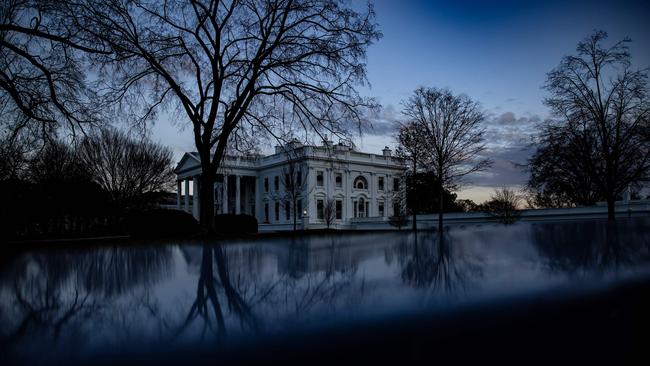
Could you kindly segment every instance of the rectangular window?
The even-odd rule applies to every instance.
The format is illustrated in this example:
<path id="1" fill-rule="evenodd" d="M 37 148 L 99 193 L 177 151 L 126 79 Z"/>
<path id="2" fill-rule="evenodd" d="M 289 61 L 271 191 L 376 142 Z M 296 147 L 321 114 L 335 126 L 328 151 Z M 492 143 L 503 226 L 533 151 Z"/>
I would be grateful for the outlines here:
<path id="1" fill-rule="evenodd" d="M 378 212 L 380 217 L 383 217 L 384 215 L 384 202 L 380 202 L 382 201 L 378 202 Z"/>
<path id="2" fill-rule="evenodd" d="M 294 182 L 293 183 L 292 177 L 289 173 L 285 174 L 283 185 L 285 186 L 285 189 L 286 191 L 288 187 L 290 189 Z"/>
<path id="3" fill-rule="evenodd" d="M 285 204 L 285 216 L 286 220 L 290 220 L 290 218 L 291 206 L 290 201 L 286 201 Z"/>
<path id="4" fill-rule="evenodd" d="M 269 222 L 269 204 L 267 203 L 265 203 L 264 210 L 264 222 Z"/>
<path id="5" fill-rule="evenodd" d="M 279 176 L 275 176 L 274 179 L 274 187 L 275 191 L 278 191 L 279 189 Z"/>
<path id="6" fill-rule="evenodd" d="M 296 181 L 296 188 L 301 188 L 302 184 L 302 175 L 301 171 L 299 171 L 297 172 Z"/>
<path id="7" fill-rule="evenodd" d="M 317 186 L 322 187 L 324 186 L 324 175 L 322 171 L 317 171 Z"/>
<path id="8" fill-rule="evenodd" d="M 335 184 L 337 188 L 342 188 L 342 174 L 340 173 L 336 173 L 335 180 Z"/>
<path id="9" fill-rule="evenodd" d="M 341 200 L 337 200 L 336 203 L 336 219 L 341 220 L 342 218 L 342 202 Z"/>
<path id="10" fill-rule="evenodd" d="M 279 221 L 280 203 L 276 201 L 275 204 L 275 221 Z"/>
<path id="11" fill-rule="evenodd" d="M 324 217 L 324 201 L 322 200 L 317 200 L 317 219 L 318 219 L 322 220 Z"/>
<path id="12" fill-rule="evenodd" d="M 399 185 L 400 183 L 398 178 L 394 178 L 393 181 L 393 191 L 399 191 L 399 187 L 400 187 Z"/>
<path id="13" fill-rule="evenodd" d="M 379 191 L 383 191 L 384 189 L 384 177 L 378 177 L 378 189 Z"/>
<path id="14" fill-rule="evenodd" d="M 299 199 L 297 201 L 296 207 L 299 219 L 303 217 L 302 206 L 302 201 L 303 200 Z"/>
<path id="15" fill-rule="evenodd" d="M 393 201 L 393 215 L 397 216 L 401 214 L 401 210 L 400 207 L 399 202 L 395 201 L 394 203 Z"/>
<path id="16" fill-rule="evenodd" d="M 264 191 L 267 192 L 269 191 L 269 181 L 268 177 L 265 177 L 264 180 Z"/>

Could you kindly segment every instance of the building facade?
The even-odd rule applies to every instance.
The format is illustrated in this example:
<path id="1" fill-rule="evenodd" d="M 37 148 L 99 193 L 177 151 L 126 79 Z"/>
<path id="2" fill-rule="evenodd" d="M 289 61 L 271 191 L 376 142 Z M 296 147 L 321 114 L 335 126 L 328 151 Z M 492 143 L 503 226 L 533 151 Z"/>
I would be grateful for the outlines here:
<path id="1" fill-rule="evenodd" d="M 402 207 L 396 197 L 402 183 L 403 167 L 398 159 L 392 156 L 390 149 L 386 148 L 379 154 L 358 152 L 349 144 L 324 141 L 321 146 L 303 145 L 295 141 L 283 146 L 278 146 L 273 155 L 254 157 L 225 157 L 214 187 L 215 203 L 215 213 L 230 213 L 254 215 L 258 220 L 260 231 L 291 230 L 294 225 L 294 217 L 298 229 L 308 229 L 328 227 L 349 228 L 352 220 L 359 218 L 374 218 L 386 220 Z M 197 153 L 185 153 L 175 170 L 177 177 L 177 206 L 199 218 L 199 177 L 202 172 Z"/>

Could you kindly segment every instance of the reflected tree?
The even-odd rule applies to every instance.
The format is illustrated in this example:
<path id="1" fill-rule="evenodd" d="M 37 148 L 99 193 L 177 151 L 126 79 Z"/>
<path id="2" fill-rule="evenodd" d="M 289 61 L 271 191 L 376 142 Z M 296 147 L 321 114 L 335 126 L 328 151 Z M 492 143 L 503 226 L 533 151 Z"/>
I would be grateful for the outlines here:
<path id="1" fill-rule="evenodd" d="M 617 271 L 623 265 L 631 265 L 649 262 L 650 236 L 646 233 L 650 232 L 650 226 L 647 220 L 630 220 L 612 223 L 609 219 L 607 223 L 592 221 L 577 222 L 571 225 L 559 223 L 546 223 L 534 225 L 531 229 L 531 239 L 541 256 L 546 259 L 546 264 L 550 271 L 566 273 L 570 275 L 578 275 L 587 271 L 604 272 L 610 270 Z"/>
<path id="2" fill-rule="evenodd" d="M 0 304 L 0 350 L 9 352 L 25 338 L 42 338 L 47 342 L 59 343 L 64 333 L 71 337 L 83 335 L 86 326 L 98 324 L 105 314 L 104 310 L 115 305 L 119 296 L 139 286 L 147 288 L 164 278 L 173 265 L 171 258 L 171 250 L 166 247 L 143 247 L 127 248 L 118 246 L 87 251 L 77 251 L 26 253 L 15 258 L 8 265 L 2 273 L 0 284 L 13 284 L 8 287 L 0 287 L 0 292 L 4 295 Z"/>
<path id="3" fill-rule="evenodd" d="M 468 288 L 472 277 L 478 277 L 482 275 L 481 267 L 469 259 L 454 252 L 452 238 L 448 232 L 435 233 L 431 232 L 424 232 L 419 235 L 413 235 L 406 238 L 407 242 L 402 244 L 398 258 L 402 266 L 401 276 L 403 281 L 408 285 L 420 288 L 428 288 L 448 294 L 453 294 L 459 291 L 464 291 Z"/>
<path id="4" fill-rule="evenodd" d="M 203 319 L 202 338 L 209 329 L 220 339 L 227 335 L 227 331 L 223 308 L 223 305 L 227 304 L 228 310 L 236 315 L 240 321 L 241 327 L 257 331 L 259 327 L 259 323 L 248 304 L 242 297 L 232 283 L 230 277 L 227 264 L 227 258 L 223 249 L 220 245 L 212 245 L 203 243 L 202 256 L 195 300 L 192 304 L 185 320 L 174 336 L 179 337 L 197 318 Z M 226 302 L 222 305 L 217 290 L 217 286 L 223 290 Z M 213 316 L 216 327 L 210 317 Z M 216 276 L 215 273 L 215 263 L 216 265 Z"/>

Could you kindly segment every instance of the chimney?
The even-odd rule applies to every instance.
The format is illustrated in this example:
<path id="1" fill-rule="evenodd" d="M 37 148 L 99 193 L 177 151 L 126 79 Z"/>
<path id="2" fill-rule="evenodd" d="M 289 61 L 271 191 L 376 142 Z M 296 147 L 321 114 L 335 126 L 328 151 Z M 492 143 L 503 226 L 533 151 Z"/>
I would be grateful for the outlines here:
<path id="1" fill-rule="evenodd" d="M 383 152 L 383 156 L 387 157 L 391 157 L 391 149 L 386 146 L 385 147 L 382 151 Z"/>

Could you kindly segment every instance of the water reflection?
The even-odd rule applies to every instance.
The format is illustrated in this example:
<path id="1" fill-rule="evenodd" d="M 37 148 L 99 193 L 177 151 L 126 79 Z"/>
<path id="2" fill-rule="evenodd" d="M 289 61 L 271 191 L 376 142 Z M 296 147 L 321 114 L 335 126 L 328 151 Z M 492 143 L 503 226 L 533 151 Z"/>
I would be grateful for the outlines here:
<path id="1" fill-rule="evenodd" d="M 424 231 L 417 234 L 411 234 L 396 248 L 401 268 L 401 277 L 405 284 L 420 288 L 427 288 L 434 291 L 442 292 L 449 296 L 458 291 L 466 291 L 469 287 L 471 281 L 480 278 L 482 274 L 481 262 L 474 256 L 461 252 L 461 248 L 454 244 L 454 238 L 447 231 L 438 233 Z"/>
<path id="2" fill-rule="evenodd" d="M 79 339 L 83 338 L 87 320 L 102 316 L 107 307 L 120 296 L 139 286 L 150 286 L 169 277 L 173 269 L 169 247 L 139 247 L 135 248 L 115 247 L 106 247 L 91 251 L 41 252 L 29 253 L 18 257 L 4 270 L 0 279 L 0 346 L 7 348 L 18 343 L 25 337 L 40 339 L 41 344 L 57 345 L 62 333 L 67 332 L 72 337 Z"/>
<path id="3" fill-rule="evenodd" d="M 229 310 L 239 319 L 241 327 L 257 330 L 259 325 L 256 317 L 253 313 L 250 306 L 243 298 L 231 282 L 227 260 L 223 248 L 218 245 L 212 245 L 204 243 L 202 247 L 202 256 L 195 299 L 184 322 L 179 329 L 176 336 L 182 334 L 199 316 L 203 321 L 201 337 L 205 337 L 205 333 L 209 328 L 219 339 L 227 333 L 222 305 L 216 290 L 217 286 L 223 290 L 224 298 Z M 212 317 L 216 321 L 216 327 L 213 323 Z M 215 264 L 217 269 L 215 274 Z"/>
<path id="4" fill-rule="evenodd" d="M 430 308 L 475 300 L 483 295 L 508 294 L 568 283 L 579 274 L 581 278 L 615 278 L 619 273 L 647 268 L 650 261 L 650 220 L 629 220 L 610 227 L 602 223 L 579 222 L 534 224 L 520 223 L 511 226 L 487 225 L 453 229 L 440 236 L 433 232 L 399 232 L 298 237 L 221 243 L 211 241 L 139 247 L 120 246 L 70 251 L 33 251 L 8 260 L 0 275 L 0 359 L 57 362 L 76 357 L 83 358 L 106 349 L 144 348 L 153 350 L 204 341 L 212 346 L 227 346 L 226 339 L 243 339 L 276 333 L 295 327 L 318 326 L 331 320 L 344 321 L 420 307 Z"/>
<path id="5" fill-rule="evenodd" d="M 603 221 L 590 221 L 576 222 L 571 225 L 564 223 L 548 223 L 533 225 L 530 231 L 531 235 L 531 241 L 550 270 L 576 275 L 583 273 L 613 271 L 648 262 L 650 258 L 650 228 L 646 220 L 622 220 L 617 222 Z"/>

